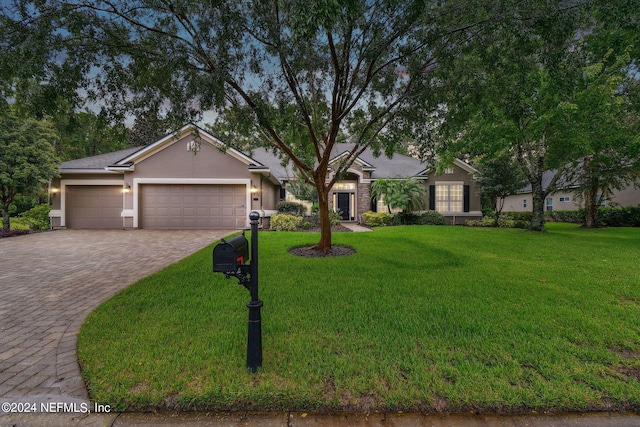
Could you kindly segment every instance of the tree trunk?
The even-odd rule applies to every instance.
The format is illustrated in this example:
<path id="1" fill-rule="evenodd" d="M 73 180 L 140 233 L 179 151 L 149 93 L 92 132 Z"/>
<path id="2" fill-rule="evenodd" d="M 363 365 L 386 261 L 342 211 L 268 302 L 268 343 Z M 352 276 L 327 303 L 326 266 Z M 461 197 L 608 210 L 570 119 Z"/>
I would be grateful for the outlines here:
<path id="1" fill-rule="evenodd" d="M 499 225 L 499 219 L 504 206 L 504 197 L 500 197 L 500 207 L 497 206 L 497 197 L 493 198 L 492 197 L 492 201 L 494 208 L 495 206 L 495 212 L 494 227 L 498 227 Z"/>
<path id="2" fill-rule="evenodd" d="M 588 189 L 584 194 L 585 223 L 585 228 L 592 228 L 596 227 L 597 223 L 597 210 L 596 206 L 595 195 L 592 189 Z"/>
<path id="3" fill-rule="evenodd" d="M 535 231 L 545 231 L 544 206 L 546 194 L 542 187 L 541 179 L 536 182 L 532 184 L 532 200 L 533 210 L 530 228 L 530 230 Z"/>
<path id="4" fill-rule="evenodd" d="M 4 202 L 2 205 L 2 229 L 7 231 L 10 230 L 10 223 L 9 208 L 8 204 L 5 206 Z"/>
<path id="5" fill-rule="evenodd" d="M 585 157 L 583 161 L 584 179 L 588 186 L 583 196 L 585 215 L 585 228 L 593 228 L 597 227 L 598 205 L 596 199 L 598 191 L 598 184 L 592 176 L 590 167 L 591 163 L 589 157 Z"/>
<path id="6" fill-rule="evenodd" d="M 330 251 L 332 246 L 331 225 L 329 215 L 329 189 L 325 188 L 324 183 L 316 184 L 316 188 L 318 195 L 318 199 L 320 223 L 320 240 L 314 247 L 319 250 L 321 250 L 326 253 Z"/>

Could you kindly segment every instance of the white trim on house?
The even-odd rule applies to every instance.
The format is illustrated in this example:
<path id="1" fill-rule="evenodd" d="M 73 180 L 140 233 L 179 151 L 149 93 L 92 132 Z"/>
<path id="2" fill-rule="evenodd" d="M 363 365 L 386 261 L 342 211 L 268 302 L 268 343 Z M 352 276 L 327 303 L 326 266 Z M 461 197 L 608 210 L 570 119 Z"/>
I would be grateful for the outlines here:
<path id="1" fill-rule="evenodd" d="M 92 179 L 88 180 L 80 179 L 62 179 L 60 182 L 60 210 L 54 210 L 50 211 L 49 216 L 52 218 L 60 218 L 60 227 L 66 227 L 66 187 L 75 185 L 80 186 L 94 186 L 98 185 L 113 186 L 123 186 L 123 181 L 121 177 L 120 179 Z"/>
<path id="2" fill-rule="evenodd" d="M 182 184 L 205 185 L 245 185 L 246 189 L 245 212 L 246 210 L 245 224 L 245 228 L 249 228 L 249 214 L 251 210 L 251 179 L 234 179 L 212 178 L 134 178 L 132 187 L 133 197 L 133 228 L 139 228 L 139 215 L 140 213 L 139 198 L 140 185 L 149 184 L 173 184 L 178 185 Z"/>
<path id="3" fill-rule="evenodd" d="M 470 174 L 479 174 L 479 171 L 472 166 L 461 160 L 457 158 L 455 158 L 452 164 L 456 165 L 462 169 Z M 429 175 L 427 174 L 435 169 L 434 167 L 430 167 L 425 169 L 418 174 L 421 175 Z"/>
<path id="4" fill-rule="evenodd" d="M 363 169 L 365 171 L 372 171 L 376 170 L 376 167 L 358 157 L 356 157 L 352 163 L 353 164 L 355 163 L 360 165 Z M 335 162 L 344 157 L 350 156 L 351 152 L 352 151 L 344 151 L 344 152 L 334 157 L 329 160 L 329 165 L 330 165 Z"/>

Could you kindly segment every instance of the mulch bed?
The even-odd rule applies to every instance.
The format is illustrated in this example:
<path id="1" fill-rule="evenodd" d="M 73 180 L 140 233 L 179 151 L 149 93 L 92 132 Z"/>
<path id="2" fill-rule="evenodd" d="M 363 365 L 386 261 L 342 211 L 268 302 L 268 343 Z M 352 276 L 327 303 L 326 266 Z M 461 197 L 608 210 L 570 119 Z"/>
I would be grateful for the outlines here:
<path id="1" fill-rule="evenodd" d="M 326 257 L 332 257 L 347 256 L 352 254 L 356 252 L 356 250 L 350 246 L 340 245 L 336 245 L 334 244 L 329 252 L 325 252 L 321 250 L 317 249 L 313 246 L 304 246 L 291 248 L 288 252 L 293 255 L 297 256 L 313 258 Z"/>

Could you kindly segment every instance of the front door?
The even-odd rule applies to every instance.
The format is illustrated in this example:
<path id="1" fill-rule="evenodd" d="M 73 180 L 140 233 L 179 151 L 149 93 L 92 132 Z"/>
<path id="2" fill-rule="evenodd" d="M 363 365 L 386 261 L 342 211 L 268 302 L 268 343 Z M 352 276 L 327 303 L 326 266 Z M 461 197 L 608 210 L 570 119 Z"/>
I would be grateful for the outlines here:
<path id="1" fill-rule="evenodd" d="M 337 207 L 341 212 L 341 219 L 346 221 L 350 220 L 350 193 L 337 193 Z"/>

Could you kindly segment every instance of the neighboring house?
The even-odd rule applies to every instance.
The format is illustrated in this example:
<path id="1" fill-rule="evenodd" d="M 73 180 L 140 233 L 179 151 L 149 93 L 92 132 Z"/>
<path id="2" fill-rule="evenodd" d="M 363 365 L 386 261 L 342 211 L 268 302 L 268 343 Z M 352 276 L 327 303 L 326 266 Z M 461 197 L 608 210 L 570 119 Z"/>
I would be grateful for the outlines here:
<path id="1" fill-rule="evenodd" d="M 53 227 L 84 228 L 207 229 L 243 229 L 249 226 L 248 213 L 253 210 L 259 211 L 264 219 L 276 213 L 278 203 L 286 198 L 287 185 L 294 175 L 291 169 L 283 166 L 281 160 L 271 152 L 262 148 L 254 150 L 248 155 L 228 146 L 209 133 L 192 125 L 187 126 L 145 147 L 136 147 L 112 153 L 65 162 L 60 165 L 60 178 L 52 181 L 51 192 L 53 206 L 50 215 Z M 377 206 L 370 198 L 371 183 L 377 179 L 416 177 L 424 180 L 431 190 L 430 206 L 459 224 L 467 219 L 480 217 L 480 199 L 472 181 L 476 170 L 458 159 L 443 176 L 436 176 L 418 160 L 397 154 L 390 159 L 383 156 L 375 158 L 368 149 L 354 162 L 345 175 L 332 189 L 331 206 L 343 211 L 343 220 L 359 222 L 362 214 Z M 340 162 L 348 152 L 349 144 L 338 144 L 332 163 Z"/>
<path id="2" fill-rule="evenodd" d="M 575 192 L 571 186 L 567 186 L 547 196 L 544 207 L 545 211 L 560 210 L 576 210 L 583 207 L 582 201 L 576 198 Z M 632 185 L 621 191 L 614 190 L 612 195 L 603 201 L 602 206 L 640 206 L 640 181 L 636 186 Z M 516 212 L 533 211 L 531 186 L 530 185 L 520 190 L 517 194 L 509 196 L 504 199 L 504 204 L 503 211 L 508 212 Z M 543 174 L 543 188 L 547 188 L 552 179 L 555 175 L 555 171 L 548 171 Z"/>

